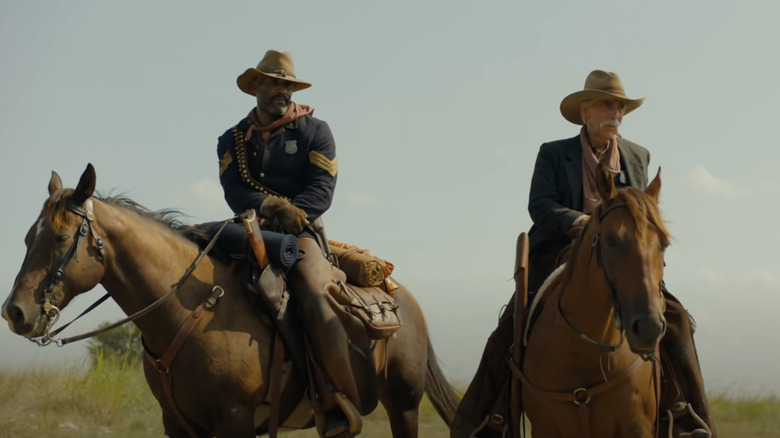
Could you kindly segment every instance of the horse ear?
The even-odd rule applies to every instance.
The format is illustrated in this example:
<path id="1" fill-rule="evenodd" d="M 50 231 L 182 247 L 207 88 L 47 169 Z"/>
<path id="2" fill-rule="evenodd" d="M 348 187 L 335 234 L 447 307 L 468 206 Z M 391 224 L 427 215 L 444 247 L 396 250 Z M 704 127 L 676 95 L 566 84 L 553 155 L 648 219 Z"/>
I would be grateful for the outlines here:
<path id="1" fill-rule="evenodd" d="M 603 202 L 614 198 L 617 194 L 613 174 L 610 172 L 607 159 L 602 158 L 598 163 L 596 175 L 596 183 L 599 195 Z"/>
<path id="2" fill-rule="evenodd" d="M 94 192 L 96 181 L 96 173 L 94 168 L 90 162 L 88 164 L 80 179 L 78 184 L 74 191 L 72 202 L 77 205 L 82 205 L 87 199 L 91 197 Z"/>
<path id="3" fill-rule="evenodd" d="M 58 174 L 54 171 L 51 172 L 51 177 L 49 182 L 48 187 L 49 196 L 51 196 L 58 191 L 62 189 L 62 183 L 61 179 Z"/>
<path id="4" fill-rule="evenodd" d="M 657 173 L 655 177 L 648 186 L 644 192 L 654 199 L 655 203 L 658 204 L 660 199 L 661 179 L 661 167 L 659 166 Z"/>

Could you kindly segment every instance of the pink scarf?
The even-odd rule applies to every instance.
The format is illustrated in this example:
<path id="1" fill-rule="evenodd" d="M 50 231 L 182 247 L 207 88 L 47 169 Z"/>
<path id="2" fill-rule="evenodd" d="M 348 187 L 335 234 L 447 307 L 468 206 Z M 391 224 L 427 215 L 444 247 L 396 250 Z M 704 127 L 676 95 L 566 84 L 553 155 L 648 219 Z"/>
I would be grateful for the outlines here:
<path id="1" fill-rule="evenodd" d="M 254 132 L 258 132 L 261 134 L 263 141 L 267 141 L 270 136 L 270 134 L 273 130 L 290 122 L 300 117 L 313 113 L 313 107 L 306 105 L 299 105 L 294 102 L 291 102 L 285 114 L 267 126 L 262 126 L 258 116 L 256 107 L 251 110 L 248 116 L 251 122 L 251 125 L 245 137 L 245 141 L 249 141 L 249 140 Z"/>
<path id="2" fill-rule="evenodd" d="M 601 201 L 596 184 L 596 175 L 599 159 L 594 152 L 589 142 L 585 126 L 580 131 L 580 137 L 582 148 L 583 199 L 583 213 L 590 215 L 594 210 L 596 205 Z M 617 175 L 621 171 L 620 160 L 620 155 L 617 143 L 617 138 L 612 138 L 604 153 L 608 154 L 608 169 L 613 175 Z"/>

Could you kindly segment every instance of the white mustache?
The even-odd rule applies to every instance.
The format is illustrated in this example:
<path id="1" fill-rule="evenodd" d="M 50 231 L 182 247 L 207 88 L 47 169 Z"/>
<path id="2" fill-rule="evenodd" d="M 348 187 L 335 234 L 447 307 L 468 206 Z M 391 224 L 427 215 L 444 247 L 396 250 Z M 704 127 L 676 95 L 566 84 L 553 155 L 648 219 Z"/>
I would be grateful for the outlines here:
<path id="1" fill-rule="evenodd" d="M 612 126 L 618 128 L 619 128 L 621 123 L 618 120 L 614 119 L 609 119 L 602 121 L 599 126 L 599 127 Z"/>

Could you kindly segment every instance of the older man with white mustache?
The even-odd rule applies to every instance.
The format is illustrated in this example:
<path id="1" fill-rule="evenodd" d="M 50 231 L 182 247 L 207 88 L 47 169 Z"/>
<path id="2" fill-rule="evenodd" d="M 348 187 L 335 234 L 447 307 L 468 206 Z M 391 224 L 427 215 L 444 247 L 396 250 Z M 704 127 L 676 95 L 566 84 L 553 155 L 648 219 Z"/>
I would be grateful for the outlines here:
<path id="1" fill-rule="evenodd" d="M 538 153 L 531 184 L 528 208 L 533 224 L 528 234 L 530 242 L 528 277 L 528 290 L 532 296 L 556 266 L 557 256 L 583 228 L 600 199 L 596 185 L 596 167 L 601 158 L 606 158 L 618 187 L 631 186 L 644 190 L 648 183 L 647 171 L 651 155 L 647 149 L 622 137 L 619 132 L 623 117 L 639 107 L 645 99 L 628 99 L 618 74 L 595 69 L 587 77 L 583 89 L 566 96 L 560 104 L 560 111 L 564 118 L 574 124 L 581 125 L 580 132 L 574 137 L 542 144 Z M 666 304 L 667 333 L 661 341 L 662 355 L 674 371 L 665 370 L 665 376 L 675 376 L 681 391 L 679 397 L 670 396 L 668 406 L 661 406 L 661 412 L 671 412 L 674 416 L 672 436 L 676 438 L 704 438 L 714 436 L 698 360 L 692 335 L 693 329 L 689 315 L 681 303 L 663 287 Z M 498 398 L 510 380 L 506 359 L 510 352 L 513 334 L 514 295 L 501 317 L 498 326 L 488 340 L 477 372 L 461 402 L 451 434 L 451 438 L 503 436 L 509 407 Z M 666 431 L 669 425 L 665 422 L 661 430 Z"/>

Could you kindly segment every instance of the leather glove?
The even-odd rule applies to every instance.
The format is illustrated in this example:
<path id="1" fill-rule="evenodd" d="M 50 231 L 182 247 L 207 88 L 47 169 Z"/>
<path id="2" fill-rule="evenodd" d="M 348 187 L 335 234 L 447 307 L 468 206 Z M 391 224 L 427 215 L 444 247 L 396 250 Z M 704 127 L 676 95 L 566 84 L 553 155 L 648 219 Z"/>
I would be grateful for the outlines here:
<path id="1" fill-rule="evenodd" d="M 296 235 L 301 233 L 303 230 L 309 223 L 306 212 L 300 208 L 288 202 L 288 203 L 277 210 L 276 217 L 283 230 L 288 233 Z"/>
<path id="2" fill-rule="evenodd" d="M 290 204 L 288 200 L 279 197 L 273 196 L 267 196 L 263 201 L 260 206 L 258 210 L 258 214 L 262 217 L 266 219 L 271 220 L 275 219 L 278 211 L 283 207 Z"/>
<path id="3" fill-rule="evenodd" d="M 590 215 L 582 215 L 576 219 L 571 227 L 567 232 L 567 236 L 573 240 L 578 239 L 581 235 L 590 218 Z"/>

